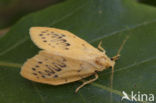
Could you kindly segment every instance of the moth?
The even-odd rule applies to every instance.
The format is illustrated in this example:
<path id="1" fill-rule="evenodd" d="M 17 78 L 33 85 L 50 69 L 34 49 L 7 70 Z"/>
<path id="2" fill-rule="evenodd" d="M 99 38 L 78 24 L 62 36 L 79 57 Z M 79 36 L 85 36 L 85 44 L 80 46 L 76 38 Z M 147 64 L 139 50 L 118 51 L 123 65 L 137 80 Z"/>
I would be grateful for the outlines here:
<path id="1" fill-rule="evenodd" d="M 105 51 L 102 47 L 100 42 L 98 46 L 98 49 L 94 47 L 88 43 L 84 40 L 78 37 L 72 33 L 68 31 L 55 28 L 43 27 L 31 27 L 30 30 L 30 36 L 32 41 L 41 49 L 42 49 L 38 54 L 31 58 L 26 61 L 22 67 L 20 73 L 23 77 L 36 82 L 48 84 L 53 85 L 60 85 L 80 80 L 84 78 L 88 77 L 95 74 L 95 78 L 92 79 L 84 82 L 74 91 L 76 92 L 85 85 L 90 83 L 98 79 L 98 75 L 97 72 L 100 72 L 110 67 L 114 68 L 115 62 L 119 56 L 119 52 L 118 55 L 112 58 L 110 58 L 106 55 Z"/>

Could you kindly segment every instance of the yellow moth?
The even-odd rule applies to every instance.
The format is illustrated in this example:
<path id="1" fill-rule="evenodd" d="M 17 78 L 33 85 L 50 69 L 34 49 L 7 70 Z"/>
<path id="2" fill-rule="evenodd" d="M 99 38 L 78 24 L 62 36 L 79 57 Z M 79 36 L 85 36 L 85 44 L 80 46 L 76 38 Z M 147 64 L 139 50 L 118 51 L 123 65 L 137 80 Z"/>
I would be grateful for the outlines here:
<path id="1" fill-rule="evenodd" d="M 82 87 L 85 85 L 90 83 L 98 79 L 98 74 L 96 73 L 102 71 L 107 68 L 111 67 L 113 68 L 115 64 L 115 61 L 119 55 L 116 56 L 110 59 L 105 53 L 104 49 L 101 47 L 101 43 L 99 43 L 98 48 L 99 49 L 95 48 L 85 41 L 80 38 L 76 36 L 72 33 L 68 31 L 54 28 L 44 27 L 31 27 L 30 30 L 30 35 L 33 42 L 41 49 L 42 49 L 38 54 L 31 58 L 26 61 L 22 67 L 21 71 L 20 73 L 23 77 L 36 82 L 48 84 L 53 85 L 59 85 L 77 81 L 95 74 L 95 78 L 85 82 L 76 89 L 76 92 Z"/>

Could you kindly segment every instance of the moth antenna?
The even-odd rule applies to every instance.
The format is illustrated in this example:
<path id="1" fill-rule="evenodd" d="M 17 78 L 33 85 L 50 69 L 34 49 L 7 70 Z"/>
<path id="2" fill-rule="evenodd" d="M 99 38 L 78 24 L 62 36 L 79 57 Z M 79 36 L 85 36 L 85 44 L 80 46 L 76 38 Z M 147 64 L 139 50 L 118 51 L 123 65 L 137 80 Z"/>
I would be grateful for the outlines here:
<path id="1" fill-rule="evenodd" d="M 112 57 L 111 60 L 115 61 L 119 59 L 120 55 L 121 52 L 124 46 L 129 38 L 129 35 L 127 35 L 120 46 L 120 47 L 117 52 L 116 56 Z"/>
<path id="2" fill-rule="evenodd" d="M 129 38 L 129 35 L 127 35 L 126 38 L 125 38 L 120 46 L 120 47 L 117 52 L 116 56 L 112 57 L 111 60 L 115 61 L 119 59 L 120 55 L 120 53 L 122 50 L 125 44 Z M 110 78 L 110 88 L 113 88 L 113 84 L 114 72 L 114 64 L 112 67 L 112 70 Z M 112 93 L 111 91 L 110 98 L 111 96 L 110 100 L 112 101 Z"/>

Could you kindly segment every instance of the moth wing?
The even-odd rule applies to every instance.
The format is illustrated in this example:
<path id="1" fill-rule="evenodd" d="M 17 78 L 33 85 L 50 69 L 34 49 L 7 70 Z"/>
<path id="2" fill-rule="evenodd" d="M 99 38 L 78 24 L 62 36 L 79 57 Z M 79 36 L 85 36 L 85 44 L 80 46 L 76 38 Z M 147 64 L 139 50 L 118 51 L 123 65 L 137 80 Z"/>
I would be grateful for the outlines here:
<path id="1" fill-rule="evenodd" d="M 44 27 L 34 27 L 30 28 L 30 35 L 32 40 L 39 48 L 56 53 L 62 54 L 62 55 L 74 58 L 83 58 L 87 57 L 100 55 L 102 54 L 99 50 L 95 48 L 91 45 L 82 39 L 76 36 L 72 33 L 68 31 L 54 28 Z"/>
<path id="2" fill-rule="evenodd" d="M 86 77 L 91 75 L 94 73 L 95 69 L 96 68 L 84 61 L 80 61 L 75 59 L 75 60 L 70 58 L 57 55 L 55 55 L 44 50 L 42 51 L 40 51 L 39 54 L 38 54 L 30 59 L 27 60 L 22 67 L 20 74 L 24 77 L 30 80 L 42 83 L 54 85 L 58 85 L 67 83 L 79 80 Z"/>

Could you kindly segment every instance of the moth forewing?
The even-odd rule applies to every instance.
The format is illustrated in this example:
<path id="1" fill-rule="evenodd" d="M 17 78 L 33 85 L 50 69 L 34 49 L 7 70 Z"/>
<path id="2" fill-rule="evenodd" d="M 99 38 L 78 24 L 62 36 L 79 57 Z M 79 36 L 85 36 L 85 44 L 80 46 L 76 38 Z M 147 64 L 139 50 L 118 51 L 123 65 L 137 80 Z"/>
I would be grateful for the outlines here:
<path id="1" fill-rule="evenodd" d="M 43 50 L 44 51 L 40 51 L 40 53 L 30 59 L 27 60 L 22 67 L 21 71 L 21 75 L 26 78 L 30 80 L 42 83 L 54 85 L 58 85 L 65 84 L 71 82 L 76 81 L 91 75 L 95 72 L 95 67 L 90 64 L 87 62 L 82 61 L 73 59 L 72 58 L 64 57 L 57 55 L 53 54 Z"/>

